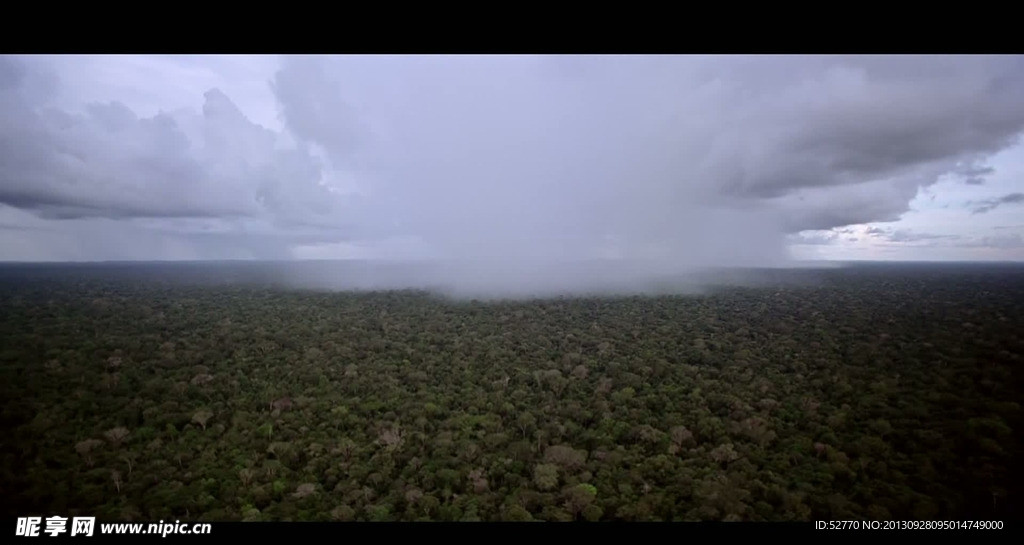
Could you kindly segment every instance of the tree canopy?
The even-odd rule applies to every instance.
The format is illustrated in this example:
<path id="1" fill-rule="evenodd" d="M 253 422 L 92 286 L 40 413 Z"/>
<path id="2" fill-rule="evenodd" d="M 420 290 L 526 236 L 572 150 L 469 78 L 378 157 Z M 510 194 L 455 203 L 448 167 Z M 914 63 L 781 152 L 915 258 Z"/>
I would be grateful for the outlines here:
<path id="1" fill-rule="evenodd" d="M 724 288 L 690 296 L 598 297 L 479 302 L 447 300 L 421 291 L 319 293 L 251 284 L 211 284 L 111 275 L 3 273 L 0 277 L 0 392 L 3 402 L 0 476 L 5 514 L 22 517 L 27 512 L 142 520 L 754 520 L 975 518 L 1016 516 L 1020 500 L 1021 356 L 1024 352 L 1024 277 L 1020 268 L 856 268 L 817 272 L 812 282 Z"/>

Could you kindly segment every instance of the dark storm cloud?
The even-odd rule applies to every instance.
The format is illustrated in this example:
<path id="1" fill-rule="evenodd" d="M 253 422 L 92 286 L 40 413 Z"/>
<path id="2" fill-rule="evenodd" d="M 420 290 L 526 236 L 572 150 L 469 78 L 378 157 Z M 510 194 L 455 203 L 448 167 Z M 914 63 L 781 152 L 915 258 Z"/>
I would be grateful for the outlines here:
<path id="1" fill-rule="evenodd" d="M 551 235 L 573 248 L 600 245 L 603 238 L 625 240 L 631 249 L 651 242 L 689 253 L 700 244 L 689 236 L 697 230 L 711 246 L 732 245 L 740 254 L 756 248 L 748 238 L 760 231 L 792 232 L 899 218 L 919 190 L 949 172 L 989 174 L 979 160 L 1013 143 L 1024 125 L 1024 72 L 1018 57 L 770 57 L 744 58 L 648 57 L 553 57 L 543 58 L 415 58 L 287 60 L 277 79 L 315 82 L 297 92 L 279 82 L 278 97 L 292 132 L 341 156 L 352 151 L 351 132 L 336 134 L 317 128 L 315 111 L 350 128 L 353 110 L 365 118 L 372 145 L 352 161 L 368 168 L 364 180 L 374 194 L 370 199 L 383 213 L 457 255 L 519 247 L 565 254 Z M 737 239 L 715 239 L 717 229 L 699 228 L 731 213 Z"/>
<path id="2" fill-rule="evenodd" d="M 287 57 L 267 84 L 273 90 L 284 131 L 274 131 L 252 122 L 230 97 L 214 88 L 205 94 L 203 110 L 140 116 L 116 99 L 72 112 L 51 103 L 61 81 L 32 58 L 0 58 L 0 202 L 50 218 L 163 218 L 173 229 L 175 218 L 245 218 L 263 220 L 275 248 L 358 240 L 361 244 L 414 238 L 440 257 L 547 262 L 596 256 L 668 260 L 680 265 L 777 262 L 785 256 L 786 234 L 898 219 L 921 189 L 950 174 L 972 185 L 993 172 L 983 161 L 1014 143 L 1024 127 L 1024 63 L 1021 56 L 711 57 L 689 56 L 415 56 Z"/>
<path id="3" fill-rule="evenodd" d="M 972 208 L 972 214 L 979 214 L 986 213 L 1004 204 L 1015 204 L 1024 202 L 1024 193 L 1011 193 L 999 198 L 983 201 L 971 203 Z"/>
<path id="4" fill-rule="evenodd" d="M 981 59 L 944 57 L 866 57 L 862 58 L 778 58 L 736 61 L 740 65 L 759 64 L 764 71 L 775 67 L 779 75 L 762 79 L 756 70 L 734 73 L 731 86 L 723 86 L 723 90 L 731 91 L 744 118 L 755 122 L 760 116 L 766 123 L 743 127 L 754 139 L 770 131 L 776 137 L 757 146 L 767 149 L 756 157 L 763 160 L 724 186 L 759 197 L 777 196 L 802 187 L 839 186 L 895 177 L 908 168 L 924 168 L 941 164 L 945 170 L 975 163 L 973 154 L 990 154 L 1013 143 L 1024 122 L 1024 102 L 1019 98 L 1024 82 L 1020 57 Z M 743 103 L 739 95 L 757 83 L 777 84 L 778 96 Z M 789 82 L 783 74 L 793 74 Z M 794 70 L 794 64 L 805 67 Z"/>
<path id="5" fill-rule="evenodd" d="M 272 87 L 280 102 L 282 115 L 293 133 L 299 138 L 324 145 L 336 163 L 343 163 L 367 136 L 360 124 L 360 120 L 349 104 L 343 100 L 344 93 L 341 84 L 333 79 L 324 69 L 324 59 L 317 57 L 290 57 L 276 75 L 272 83 Z"/>

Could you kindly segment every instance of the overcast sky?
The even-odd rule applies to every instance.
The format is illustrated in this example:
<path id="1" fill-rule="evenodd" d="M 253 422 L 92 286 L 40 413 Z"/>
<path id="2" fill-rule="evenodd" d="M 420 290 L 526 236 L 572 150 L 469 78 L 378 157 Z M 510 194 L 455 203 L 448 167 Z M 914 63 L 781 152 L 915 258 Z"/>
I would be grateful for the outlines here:
<path id="1" fill-rule="evenodd" d="M 19 56 L 0 59 L 0 260 L 305 259 L 336 258 L 500 258 L 534 262 L 595 257 L 658 259 L 686 265 L 777 264 L 789 259 L 1024 260 L 1024 57 L 656 56 Z"/>

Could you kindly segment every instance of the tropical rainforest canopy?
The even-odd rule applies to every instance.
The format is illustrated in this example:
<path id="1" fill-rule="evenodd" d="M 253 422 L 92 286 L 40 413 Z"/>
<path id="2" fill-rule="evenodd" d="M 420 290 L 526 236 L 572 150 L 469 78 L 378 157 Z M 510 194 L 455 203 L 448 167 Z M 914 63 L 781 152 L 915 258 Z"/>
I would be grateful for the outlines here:
<path id="1" fill-rule="evenodd" d="M 1024 266 L 861 266 L 831 270 L 775 272 L 771 281 L 682 295 L 564 297 L 513 301 L 452 300 L 422 291 L 333 292 L 288 288 L 261 281 L 197 281 L 228 273 L 212 265 L 154 265 L 8 266 L 0 269 L 0 490 L 5 515 L 81 515 L 120 520 L 512 520 L 628 520 L 995 519 L 1020 516 L 1021 355 L 1024 351 Z"/>

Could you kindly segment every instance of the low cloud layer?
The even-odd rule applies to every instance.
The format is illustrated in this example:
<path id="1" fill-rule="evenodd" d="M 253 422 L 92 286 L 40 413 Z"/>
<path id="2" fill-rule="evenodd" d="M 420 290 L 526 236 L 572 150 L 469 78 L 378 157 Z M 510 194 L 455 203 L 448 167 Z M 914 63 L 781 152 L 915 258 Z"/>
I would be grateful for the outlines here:
<path id="1" fill-rule="evenodd" d="M 987 213 L 1000 206 L 1008 204 L 1017 204 L 1024 203 L 1024 193 L 1021 193 L 1011 193 L 998 198 L 972 203 L 972 214 L 978 214 Z"/>
<path id="2" fill-rule="evenodd" d="M 1024 248 L 1024 236 L 1016 233 L 1011 234 L 987 236 L 981 237 L 972 237 L 957 244 L 962 247 L 975 248 L 1019 249 Z"/>
<path id="3" fill-rule="evenodd" d="M 893 229 L 873 227 L 866 230 L 865 234 L 878 239 L 890 242 L 903 243 L 942 240 L 954 240 L 960 237 L 953 235 L 944 235 L 918 232 L 905 229 Z"/>
<path id="4" fill-rule="evenodd" d="M 55 98 L 70 94 L 60 72 L 40 58 L 0 57 L 0 204 L 46 221 L 48 254 L 62 255 L 57 246 L 81 247 L 70 260 L 89 255 L 150 258 L 155 239 L 165 240 L 177 255 L 274 257 L 409 256 L 497 263 L 504 274 L 470 272 L 465 276 L 506 285 L 524 279 L 510 263 L 537 271 L 556 263 L 602 258 L 658 263 L 667 271 L 701 266 L 778 264 L 786 261 L 787 234 L 899 219 L 920 189 L 949 174 L 975 186 L 994 172 L 984 160 L 1015 143 L 1024 127 L 1024 56 L 841 57 L 420 56 L 286 57 L 267 79 L 284 129 L 259 126 L 218 88 L 205 91 L 201 110 L 175 110 L 144 117 L 117 100 L 74 106 Z M 116 251 L 103 249 L 102 237 L 74 242 L 93 230 L 114 231 L 120 226 L 136 232 L 120 237 Z M 973 205 L 977 214 L 1020 200 L 1020 193 Z"/>

